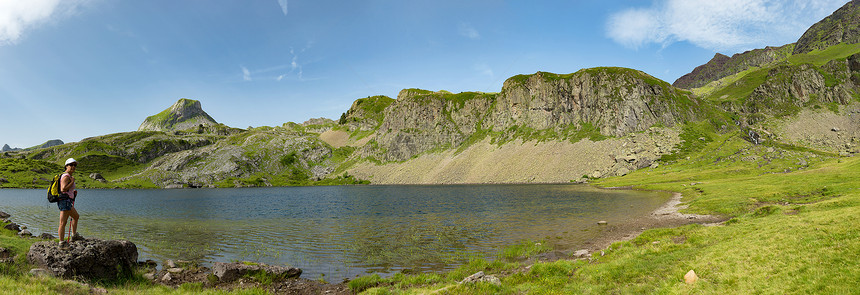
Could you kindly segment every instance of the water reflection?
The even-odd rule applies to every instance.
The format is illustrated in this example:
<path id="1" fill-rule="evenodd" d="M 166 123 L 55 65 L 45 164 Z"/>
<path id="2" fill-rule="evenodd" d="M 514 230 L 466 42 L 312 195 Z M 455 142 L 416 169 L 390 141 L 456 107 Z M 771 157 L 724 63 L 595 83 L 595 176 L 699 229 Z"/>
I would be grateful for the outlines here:
<path id="1" fill-rule="evenodd" d="M 79 230 L 86 236 L 129 239 L 138 245 L 141 259 L 184 259 L 204 262 L 250 260 L 274 264 L 286 264 L 302 268 L 306 277 L 317 277 L 324 272 L 328 280 L 338 280 L 371 271 L 384 272 L 403 270 L 435 270 L 467 261 L 469 257 L 492 257 L 501 246 L 514 244 L 521 240 L 550 238 L 557 247 L 572 247 L 601 233 L 595 222 L 601 220 L 617 223 L 646 214 L 667 200 L 669 195 L 649 192 L 610 191 L 570 185 L 463 185 L 459 186 L 368 186 L 169 190 L 82 190 L 77 206 L 82 216 Z M 0 210 L 11 213 L 16 222 L 28 225 L 33 232 L 54 232 L 58 215 L 55 205 L 45 206 L 42 190 L 0 190 Z"/>

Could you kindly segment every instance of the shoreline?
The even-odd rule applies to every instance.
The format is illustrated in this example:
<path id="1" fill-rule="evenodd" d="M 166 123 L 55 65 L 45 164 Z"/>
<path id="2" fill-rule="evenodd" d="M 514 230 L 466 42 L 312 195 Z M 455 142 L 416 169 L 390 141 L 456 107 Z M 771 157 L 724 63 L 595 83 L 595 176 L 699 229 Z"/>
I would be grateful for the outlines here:
<path id="1" fill-rule="evenodd" d="M 669 200 L 643 218 L 638 218 L 625 222 L 617 224 L 608 224 L 602 233 L 597 237 L 586 242 L 583 246 L 578 249 L 567 249 L 564 251 L 588 250 L 589 253 L 599 252 L 605 249 L 615 242 L 620 242 L 632 240 L 646 230 L 656 228 L 672 228 L 695 223 L 702 224 L 706 226 L 718 226 L 730 218 L 719 216 L 682 213 L 679 210 L 686 209 L 689 205 L 683 205 L 681 201 L 683 195 L 678 192 L 669 192 L 673 195 Z M 636 189 L 631 187 L 613 187 L 608 189 L 614 190 L 623 189 Z"/>

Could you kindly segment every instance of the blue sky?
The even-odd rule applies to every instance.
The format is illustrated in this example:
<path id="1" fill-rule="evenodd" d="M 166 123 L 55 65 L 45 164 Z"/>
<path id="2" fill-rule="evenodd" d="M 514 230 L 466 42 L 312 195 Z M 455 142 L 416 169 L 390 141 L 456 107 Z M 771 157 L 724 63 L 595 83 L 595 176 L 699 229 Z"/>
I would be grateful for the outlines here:
<path id="1" fill-rule="evenodd" d="M 566 73 L 597 66 L 618 66 L 638 69 L 670 83 L 711 59 L 716 52 L 730 55 L 752 49 L 794 43 L 808 27 L 844 5 L 847 0 L 746 0 L 560 1 L 432 0 L 403 1 L 255 0 L 251 1 L 189 0 L 108 1 L 104 0 L 0 0 L 0 144 L 27 148 L 55 138 L 71 143 L 92 136 L 136 130 L 144 119 L 167 108 L 181 97 L 200 100 L 205 111 L 218 121 L 234 127 L 273 126 L 320 117 L 337 119 L 356 99 L 376 95 L 395 97 L 402 88 L 419 88 L 433 90 L 498 92 L 505 78 L 540 71 Z"/>

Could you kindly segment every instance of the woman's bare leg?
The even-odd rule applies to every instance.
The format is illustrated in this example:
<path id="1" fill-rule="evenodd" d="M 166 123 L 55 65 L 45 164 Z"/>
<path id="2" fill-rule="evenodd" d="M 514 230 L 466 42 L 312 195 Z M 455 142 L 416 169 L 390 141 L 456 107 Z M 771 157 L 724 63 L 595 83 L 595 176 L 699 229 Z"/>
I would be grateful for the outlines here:
<path id="1" fill-rule="evenodd" d="M 70 226 L 71 228 L 71 235 L 74 236 L 77 232 L 77 227 L 78 223 L 79 215 L 75 208 L 74 207 L 68 212 L 70 212 L 69 216 L 72 218 Z"/>
<path id="2" fill-rule="evenodd" d="M 68 218 L 71 211 L 67 210 L 68 211 L 60 211 L 60 217 L 58 231 L 58 236 L 61 242 L 63 240 L 64 236 L 64 231 L 66 224 Z"/>

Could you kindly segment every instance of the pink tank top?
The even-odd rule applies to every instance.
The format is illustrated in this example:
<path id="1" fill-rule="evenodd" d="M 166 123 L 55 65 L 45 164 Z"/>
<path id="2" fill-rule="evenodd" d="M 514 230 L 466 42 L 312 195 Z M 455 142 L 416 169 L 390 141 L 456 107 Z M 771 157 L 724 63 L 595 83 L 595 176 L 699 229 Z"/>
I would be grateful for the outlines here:
<path id="1" fill-rule="evenodd" d="M 70 199 L 74 199 L 75 197 L 76 185 L 73 177 L 72 176 L 72 181 L 68 191 L 63 191 L 68 194 Z M 64 173 L 61 178 L 61 182 L 62 184 L 62 179 L 69 177 L 71 177 L 68 173 Z"/>

